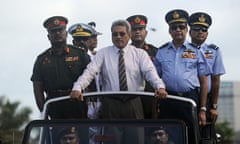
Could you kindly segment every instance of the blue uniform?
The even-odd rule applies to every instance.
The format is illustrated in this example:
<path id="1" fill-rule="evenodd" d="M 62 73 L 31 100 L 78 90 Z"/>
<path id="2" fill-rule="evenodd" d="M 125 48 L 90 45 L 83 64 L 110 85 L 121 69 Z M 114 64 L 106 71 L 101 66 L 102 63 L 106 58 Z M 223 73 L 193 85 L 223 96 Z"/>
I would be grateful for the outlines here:
<path id="1" fill-rule="evenodd" d="M 208 75 L 212 72 L 211 71 L 207 64 L 205 59 L 203 53 L 202 54 L 198 48 L 197 48 L 192 44 L 188 42 L 184 42 L 184 44 L 180 47 L 176 49 L 173 43 L 171 42 L 170 42 L 160 47 L 155 58 L 154 63 L 157 69 L 159 75 L 163 80 L 165 82 L 166 88 L 169 91 L 182 92 L 187 92 L 200 87 L 199 76 Z"/>
<path id="2" fill-rule="evenodd" d="M 225 70 L 222 58 L 222 56 L 221 52 L 217 46 L 212 44 L 208 45 L 204 43 L 204 44 L 201 45 L 201 48 L 200 48 L 204 55 L 208 64 L 211 69 L 212 73 L 211 75 L 215 76 L 216 75 L 221 75 L 225 74 Z M 210 92 L 211 88 L 211 77 L 209 74 L 208 79 L 208 92 Z"/>

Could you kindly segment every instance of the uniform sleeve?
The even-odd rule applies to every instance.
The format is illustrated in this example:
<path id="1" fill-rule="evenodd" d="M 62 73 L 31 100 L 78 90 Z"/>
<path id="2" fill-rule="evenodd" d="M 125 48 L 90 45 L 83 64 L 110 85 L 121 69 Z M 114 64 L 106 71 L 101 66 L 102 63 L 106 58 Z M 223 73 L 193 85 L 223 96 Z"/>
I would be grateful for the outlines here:
<path id="1" fill-rule="evenodd" d="M 31 81 L 42 81 L 41 70 L 41 65 L 40 58 L 38 57 L 34 64 L 33 71 L 31 78 Z"/>
<path id="2" fill-rule="evenodd" d="M 220 50 L 217 50 L 216 57 L 213 67 L 213 75 L 220 75 L 225 74 L 225 68 L 223 62 L 222 55 Z"/>

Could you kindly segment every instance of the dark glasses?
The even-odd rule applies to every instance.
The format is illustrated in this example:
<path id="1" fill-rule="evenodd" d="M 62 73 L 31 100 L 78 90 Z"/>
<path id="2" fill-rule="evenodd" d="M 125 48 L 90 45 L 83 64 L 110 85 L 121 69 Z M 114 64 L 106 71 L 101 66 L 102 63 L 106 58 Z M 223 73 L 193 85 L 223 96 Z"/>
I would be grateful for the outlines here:
<path id="1" fill-rule="evenodd" d="M 122 37 L 126 35 L 126 33 L 124 32 L 112 32 L 112 36 L 115 37 L 119 36 L 120 35 Z"/>
<path id="2" fill-rule="evenodd" d="M 172 30 L 177 30 L 179 28 L 181 30 L 183 30 L 187 27 L 184 25 L 171 25 L 170 28 Z"/>
<path id="3" fill-rule="evenodd" d="M 201 30 L 203 32 L 207 32 L 208 30 L 208 28 L 204 27 L 192 27 L 191 29 L 197 32 L 199 32 Z"/>

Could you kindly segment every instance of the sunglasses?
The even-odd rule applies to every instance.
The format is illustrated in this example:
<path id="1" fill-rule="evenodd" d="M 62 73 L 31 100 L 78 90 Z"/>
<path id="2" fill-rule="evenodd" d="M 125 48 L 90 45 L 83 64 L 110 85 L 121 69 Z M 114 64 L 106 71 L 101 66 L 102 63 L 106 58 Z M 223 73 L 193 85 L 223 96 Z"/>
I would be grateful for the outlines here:
<path id="1" fill-rule="evenodd" d="M 179 28 L 181 30 L 187 29 L 186 28 L 186 26 L 184 25 L 171 25 L 170 28 L 172 30 L 177 30 Z"/>
<path id="2" fill-rule="evenodd" d="M 126 33 L 124 32 L 112 32 L 112 36 L 114 37 L 121 36 L 122 37 L 126 35 Z"/>
<path id="3" fill-rule="evenodd" d="M 192 27 L 191 29 L 197 32 L 199 32 L 201 30 L 203 32 L 207 32 L 208 30 L 208 28 L 204 27 Z"/>

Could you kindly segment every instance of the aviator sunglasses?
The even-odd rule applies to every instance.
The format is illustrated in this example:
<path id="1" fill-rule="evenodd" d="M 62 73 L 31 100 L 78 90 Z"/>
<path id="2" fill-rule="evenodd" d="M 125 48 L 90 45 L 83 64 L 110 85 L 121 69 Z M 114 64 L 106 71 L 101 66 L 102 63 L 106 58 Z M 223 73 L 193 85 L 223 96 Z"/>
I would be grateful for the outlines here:
<path id="1" fill-rule="evenodd" d="M 191 27 L 191 29 L 197 32 L 199 32 L 201 30 L 203 32 L 207 32 L 208 30 L 208 28 L 204 27 Z"/>
<path id="2" fill-rule="evenodd" d="M 115 37 L 119 36 L 120 35 L 122 37 L 126 35 L 126 33 L 124 32 L 112 32 L 112 36 Z"/>
<path id="3" fill-rule="evenodd" d="M 184 25 L 171 25 L 170 28 L 172 30 L 177 30 L 179 28 L 181 30 L 183 30 L 187 27 Z"/>

